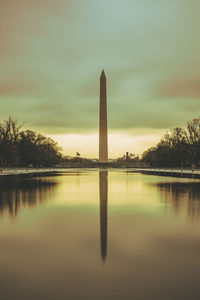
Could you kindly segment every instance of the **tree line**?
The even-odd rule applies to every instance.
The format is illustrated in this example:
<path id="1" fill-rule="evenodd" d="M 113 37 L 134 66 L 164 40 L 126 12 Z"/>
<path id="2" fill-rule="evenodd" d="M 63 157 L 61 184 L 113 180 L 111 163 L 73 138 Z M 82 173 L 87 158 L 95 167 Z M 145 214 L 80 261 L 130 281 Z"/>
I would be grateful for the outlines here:
<path id="1" fill-rule="evenodd" d="M 23 124 L 19 124 L 18 121 L 11 118 L 7 120 L 3 121 L 0 125 L 0 167 L 21 167 L 34 166 L 36 167 L 51 166 L 57 163 L 61 160 L 61 149 L 56 142 L 52 139 L 30 130 L 22 130 Z"/>
<path id="2" fill-rule="evenodd" d="M 62 154 L 61 149 L 57 143 L 52 139 L 30 130 L 22 130 L 23 124 L 21 124 L 16 120 L 10 118 L 0 123 L 0 167 L 25 167 L 32 166 L 36 167 L 51 166 L 58 164 L 66 159 Z M 190 166 L 200 167 L 200 118 L 196 118 L 188 122 L 184 128 L 176 127 L 167 132 L 156 146 L 150 148 L 143 153 L 141 159 L 137 156 L 132 157 L 126 153 L 125 157 L 120 158 L 116 161 L 125 159 L 131 162 L 140 162 L 147 163 L 154 167 L 192 167 Z M 82 162 L 82 158 L 68 158 L 67 161 L 76 160 Z"/>
<path id="3" fill-rule="evenodd" d="M 200 167 L 200 118 L 196 118 L 186 123 L 185 128 L 176 127 L 167 132 L 156 146 L 150 148 L 142 154 L 141 162 L 149 163 L 153 166 L 158 167 L 189 167 L 193 166 L 196 167 Z"/>

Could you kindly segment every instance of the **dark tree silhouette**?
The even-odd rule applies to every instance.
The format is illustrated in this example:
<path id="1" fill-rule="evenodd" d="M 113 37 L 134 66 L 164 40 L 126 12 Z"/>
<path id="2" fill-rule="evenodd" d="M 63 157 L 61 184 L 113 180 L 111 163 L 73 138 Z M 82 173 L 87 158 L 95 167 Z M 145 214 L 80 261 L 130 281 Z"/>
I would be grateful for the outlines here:
<path id="1" fill-rule="evenodd" d="M 180 128 L 178 127 L 170 130 L 170 132 L 166 133 L 159 143 L 158 143 L 156 147 L 150 148 L 142 154 L 142 161 L 150 163 L 152 166 L 169 167 L 190 167 L 193 165 L 199 168 L 200 164 L 200 118 L 197 118 L 187 123 L 185 128 Z"/>
<path id="2" fill-rule="evenodd" d="M 18 121 L 11 118 L 8 119 L 0 124 L 0 166 L 4 167 L 15 166 L 19 166 L 23 167 L 31 165 L 39 167 L 42 166 L 51 166 L 57 163 L 61 160 L 61 149 L 55 141 L 33 131 L 29 130 L 21 131 L 23 124 L 18 124 Z"/>

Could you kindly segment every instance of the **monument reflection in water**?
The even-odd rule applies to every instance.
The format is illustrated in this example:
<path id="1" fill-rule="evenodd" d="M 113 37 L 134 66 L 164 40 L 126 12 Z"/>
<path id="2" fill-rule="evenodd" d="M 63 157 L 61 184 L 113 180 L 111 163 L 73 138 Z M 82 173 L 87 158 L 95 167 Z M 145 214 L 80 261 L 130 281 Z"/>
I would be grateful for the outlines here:
<path id="1" fill-rule="evenodd" d="M 106 171 L 100 171 L 99 174 L 99 188 L 100 208 L 100 230 L 101 250 L 101 256 L 103 261 L 105 261 L 107 253 L 107 208 L 108 188 L 108 172 Z"/>

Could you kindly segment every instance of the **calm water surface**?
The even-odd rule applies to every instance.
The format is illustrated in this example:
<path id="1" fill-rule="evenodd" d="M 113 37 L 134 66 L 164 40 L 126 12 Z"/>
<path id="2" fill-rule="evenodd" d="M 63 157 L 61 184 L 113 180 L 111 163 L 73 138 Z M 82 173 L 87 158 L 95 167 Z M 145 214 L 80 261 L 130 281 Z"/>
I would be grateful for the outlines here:
<path id="1" fill-rule="evenodd" d="M 0 181 L 0 289 L 1 299 L 15 300 L 44 299 L 104 299 L 108 300 L 151 299 L 155 300 L 176 299 L 200 299 L 200 180 L 181 179 L 136 174 L 121 170 L 117 171 L 75 170 L 58 175 L 46 177 L 5 179 Z"/>

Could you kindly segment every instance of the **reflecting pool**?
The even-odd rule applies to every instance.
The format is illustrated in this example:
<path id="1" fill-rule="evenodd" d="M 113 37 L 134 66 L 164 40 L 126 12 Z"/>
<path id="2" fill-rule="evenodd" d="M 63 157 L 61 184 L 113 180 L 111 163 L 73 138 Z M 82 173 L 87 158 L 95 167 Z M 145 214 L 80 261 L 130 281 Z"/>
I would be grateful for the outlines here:
<path id="1" fill-rule="evenodd" d="M 0 290 L 2 300 L 47 299 L 104 299 L 108 300 L 157 299 L 161 300 L 170 299 L 200 299 L 200 287 L 199 283 L 200 265 L 200 180 L 154 176 L 133 173 L 129 170 L 83 170 L 79 169 L 66 171 L 47 177 L 9 178 L 0 178 Z"/>

